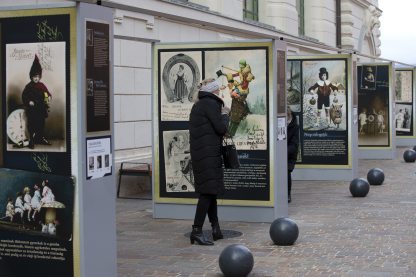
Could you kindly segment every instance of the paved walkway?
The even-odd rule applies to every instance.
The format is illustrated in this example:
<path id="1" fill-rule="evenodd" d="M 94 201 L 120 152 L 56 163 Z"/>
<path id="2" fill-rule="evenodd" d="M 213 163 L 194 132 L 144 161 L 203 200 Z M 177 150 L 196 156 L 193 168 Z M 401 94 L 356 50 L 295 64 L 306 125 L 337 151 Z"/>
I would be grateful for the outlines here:
<path id="1" fill-rule="evenodd" d="M 218 264 L 218 258 L 222 250 L 228 245 L 236 243 L 244 244 L 252 251 L 255 263 L 250 277 L 283 276 L 369 276 L 374 277 L 407 276 L 416 276 L 416 163 L 404 163 L 402 156 L 404 149 L 398 149 L 397 160 L 359 160 L 359 176 L 365 178 L 368 170 L 374 167 L 383 168 L 387 180 L 380 186 L 371 186 L 369 194 L 364 198 L 352 198 L 349 191 L 349 182 L 295 181 L 292 196 L 292 202 L 289 207 L 289 217 L 297 222 L 300 232 L 299 237 L 294 246 L 277 246 L 272 244 L 269 235 L 269 223 L 219 222 L 224 229 L 237 230 L 244 234 L 240 237 L 217 241 L 213 247 L 191 245 L 184 234 L 190 231 L 191 220 L 153 220 L 151 213 L 151 201 L 121 199 L 117 203 L 118 276 L 193 276 L 198 277 L 205 276 L 222 277 Z M 205 228 L 211 227 L 206 223 Z"/>

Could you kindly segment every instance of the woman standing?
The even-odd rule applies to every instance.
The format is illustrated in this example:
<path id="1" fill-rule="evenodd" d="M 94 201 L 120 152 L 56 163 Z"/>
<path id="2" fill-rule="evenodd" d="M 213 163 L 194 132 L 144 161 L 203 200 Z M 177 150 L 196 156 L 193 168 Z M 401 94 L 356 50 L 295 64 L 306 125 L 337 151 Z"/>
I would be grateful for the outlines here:
<path id="1" fill-rule="evenodd" d="M 183 102 L 185 97 L 186 98 L 188 94 L 188 93 L 185 76 L 184 66 L 181 64 L 179 67 L 178 71 L 176 74 L 176 79 L 175 83 L 174 92 L 175 101 L 180 101 L 182 104 Z"/>
<path id="2" fill-rule="evenodd" d="M 192 245 L 195 241 L 201 245 L 213 245 L 213 242 L 207 240 L 202 232 L 202 228 L 207 214 L 212 227 L 213 240 L 217 240 L 223 238 L 218 221 L 217 208 L 217 195 L 224 193 L 223 171 L 221 149 L 223 136 L 226 134 L 229 121 L 228 113 L 230 109 L 224 106 L 223 100 L 219 97 L 220 87 L 218 83 L 213 79 L 206 79 L 201 82 L 198 95 L 198 100 L 193 106 L 190 115 L 190 152 L 193 169 L 195 184 L 195 191 L 199 193 L 199 197 L 190 239 Z"/>

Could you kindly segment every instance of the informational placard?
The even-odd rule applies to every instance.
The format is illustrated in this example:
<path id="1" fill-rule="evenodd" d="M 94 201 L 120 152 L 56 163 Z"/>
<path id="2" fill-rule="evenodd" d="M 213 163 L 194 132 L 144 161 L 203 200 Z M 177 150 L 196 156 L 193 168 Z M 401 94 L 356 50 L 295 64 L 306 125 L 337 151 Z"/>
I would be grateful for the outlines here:
<path id="1" fill-rule="evenodd" d="M 73 180 L 69 177 L 11 169 L 0 168 L 0 262 L 1 276 L 26 276 L 37 275 L 69 277 L 74 276 L 73 245 L 73 222 L 74 200 L 74 189 Z"/>
<path id="2" fill-rule="evenodd" d="M 270 166 L 269 102 L 270 72 L 272 48 L 272 42 L 245 42 L 243 43 L 222 43 L 194 45 L 156 45 L 155 50 L 155 56 L 154 60 L 157 98 L 154 109 L 157 122 L 155 138 L 159 155 L 155 160 L 159 166 L 159 172 L 155 176 L 155 201 L 167 203 L 187 203 L 196 198 L 189 141 L 189 116 L 191 109 L 198 94 L 198 84 L 205 78 L 216 78 L 221 88 L 219 95 L 226 105 L 231 108 L 229 131 L 237 148 L 241 165 L 239 169 L 224 169 L 225 194 L 218 197 L 224 199 L 222 204 L 231 204 L 271 206 Z"/>
<path id="3" fill-rule="evenodd" d="M 357 66 L 358 88 L 358 118 L 359 122 L 358 127 L 358 139 L 359 147 L 378 147 L 376 148 L 390 147 L 390 138 L 391 130 L 389 114 L 390 116 L 390 96 L 389 92 L 390 88 L 389 71 L 390 65 L 386 64 L 366 64 Z"/>
<path id="4" fill-rule="evenodd" d="M 315 167 L 321 165 L 336 167 L 340 168 L 347 167 L 351 164 L 350 157 L 349 136 L 350 130 L 348 130 L 350 89 L 348 85 L 349 76 L 348 67 L 348 56 L 334 55 L 329 58 L 316 57 L 298 58 L 289 58 L 287 68 L 287 104 L 296 115 L 296 119 L 300 127 L 300 134 L 297 167 L 300 168 Z"/>
<path id="5" fill-rule="evenodd" d="M 85 90 L 86 102 L 86 108 L 87 132 L 110 131 L 110 78 L 109 43 L 109 24 L 100 22 L 86 21 L 86 39 L 85 43 L 86 55 L 86 86 Z"/>
<path id="6" fill-rule="evenodd" d="M 396 103 L 395 108 L 394 121 L 396 133 L 396 136 L 403 137 L 410 137 L 414 136 L 414 97 L 413 93 L 414 89 L 413 85 L 414 83 L 413 69 L 397 69 L 395 76 L 396 76 L 395 83 L 395 93 L 396 97 L 395 102 Z"/>
<path id="7" fill-rule="evenodd" d="M 106 137 L 101 137 L 87 138 L 86 141 L 87 165 L 87 179 L 94 179 L 103 177 L 112 174 L 112 157 L 111 136 L 104 136 Z"/>
<path id="8" fill-rule="evenodd" d="M 0 84 L 3 92 L 1 96 L 3 105 L 1 110 L 3 121 L 1 122 L 3 135 L 2 147 L 4 167 L 64 175 L 70 175 L 71 171 L 70 148 L 70 111 L 71 67 L 71 50 L 76 46 L 71 40 L 74 31 L 71 27 L 75 18 L 70 9 L 48 10 L 4 12 L 0 19 L 1 37 L 0 41 L 2 50 L 1 55 L 2 62 Z"/>

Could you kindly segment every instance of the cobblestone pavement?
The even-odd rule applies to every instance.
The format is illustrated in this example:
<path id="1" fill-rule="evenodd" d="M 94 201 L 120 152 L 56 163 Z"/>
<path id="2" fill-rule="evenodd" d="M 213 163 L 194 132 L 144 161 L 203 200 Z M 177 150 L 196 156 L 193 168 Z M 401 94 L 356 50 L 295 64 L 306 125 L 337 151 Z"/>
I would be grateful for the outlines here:
<path id="1" fill-rule="evenodd" d="M 183 235 L 190 231 L 192 222 L 188 220 L 152 220 L 151 201 L 118 199 L 117 207 L 118 276 L 196 276 L 222 276 L 218 263 L 218 257 L 226 245 L 237 243 L 243 244 L 250 249 L 254 257 L 254 267 L 249 277 L 284 276 L 368 276 L 374 277 L 401 276 L 416 276 L 416 163 L 404 163 L 402 158 L 403 148 L 398 148 L 396 160 L 359 160 L 359 176 L 365 178 L 369 168 L 378 167 L 384 170 L 386 178 L 382 186 L 371 186 L 369 194 L 363 198 L 353 198 L 349 191 L 349 182 L 337 181 L 295 181 L 292 196 L 292 202 L 289 206 L 289 215 L 298 225 L 300 233 L 294 246 L 277 246 L 272 244 L 269 235 L 269 223 L 220 222 L 223 229 L 238 230 L 244 234 L 240 237 L 216 241 L 214 246 L 190 245 L 189 239 Z M 205 229 L 211 228 L 206 222 Z"/>

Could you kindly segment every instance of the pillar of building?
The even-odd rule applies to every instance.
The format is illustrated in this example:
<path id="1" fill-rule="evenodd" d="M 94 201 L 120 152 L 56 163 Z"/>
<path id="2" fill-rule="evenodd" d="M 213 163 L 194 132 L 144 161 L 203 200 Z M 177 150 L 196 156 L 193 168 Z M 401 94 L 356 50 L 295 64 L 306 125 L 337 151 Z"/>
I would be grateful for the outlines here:
<path id="1" fill-rule="evenodd" d="M 296 0 L 259 0 L 259 21 L 273 26 L 277 29 L 293 35 L 298 36 L 298 13 L 296 7 Z"/>

